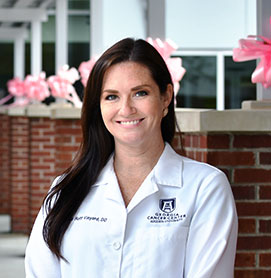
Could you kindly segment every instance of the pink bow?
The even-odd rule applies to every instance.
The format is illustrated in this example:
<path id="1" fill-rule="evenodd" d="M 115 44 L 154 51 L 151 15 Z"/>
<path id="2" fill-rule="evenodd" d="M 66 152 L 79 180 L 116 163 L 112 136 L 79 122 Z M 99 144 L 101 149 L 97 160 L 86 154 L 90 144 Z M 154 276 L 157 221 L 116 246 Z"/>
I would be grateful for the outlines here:
<path id="1" fill-rule="evenodd" d="M 47 81 L 52 94 L 54 97 L 63 98 L 73 103 L 75 107 L 81 107 L 82 103 L 77 94 L 72 84 L 80 78 L 77 70 L 74 68 L 69 69 L 69 65 L 66 65 L 61 68 L 56 76 L 50 76 Z"/>
<path id="2" fill-rule="evenodd" d="M 83 62 L 80 65 L 78 69 L 78 70 L 80 73 L 81 77 L 81 81 L 84 86 L 85 87 L 86 87 L 88 78 L 91 71 L 94 65 L 98 59 L 98 56 L 93 56 L 89 61 Z"/>
<path id="3" fill-rule="evenodd" d="M 8 90 L 11 95 L 20 97 L 25 95 L 25 92 L 24 81 L 17 77 L 13 78 L 15 79 L 10 80 L 7 82 L 7 86 Z"/>
<path id="4" fill-rule="evenodd" d="M 248 36 L 247 39 L 239 39 L 239 48 L 233 48 L 233 59 L 235 62 L 239 62 L 257 59 L 260 58 L 260 61 L 253 73 L 251 79 L 252 83 L 261 83 L 266 88 L 271 87 L 271 40 L 265 37 L 261 36 Z"/>
<path id="5" fill-rule="evenodd" d="M 23 106 L 28 104 L 29 102 L 29 101 L 25 96 L 25 90 L 24 81 L 17 77 L 16 77 L 13 79 L 8 81 L 7 84 L 8 91 L 10 94 L 0 100 L 0 105 L 3 105 L 9 101 L 14 95 L 15 97 L 14 102 L 8 106 Z"/>
<path id="6" fill-rule="evenodd" d="M 45 79 L 45 74 L 46 73 L 42 72 L 37 76 L 27 75 L 24 82 L 24 85 L 27 98 L 34 100 L 42 101 L 46 98 L 50 96 L 49 88 Z"/>
<path id="7" fill-rule="evenodd" d="M 172 41 L 168 39 L 167 40 L 163 42 L 162 40 L 158 38 L 154 40 L 151 38 L 147 38 L 147 40 L 150 44 L 154 46 L 154 48 L 158 51 L 165 61 L 171 75 L 172 80 L 174 84 L 174 89 L 175 95 L 177 95 L 179 88 L 179 82 L 183 77 L 186 71 L 182 66 L 182 59 L 180 58 L 171 58 L 170 56 L 177 48 L 176 44 Z"/>

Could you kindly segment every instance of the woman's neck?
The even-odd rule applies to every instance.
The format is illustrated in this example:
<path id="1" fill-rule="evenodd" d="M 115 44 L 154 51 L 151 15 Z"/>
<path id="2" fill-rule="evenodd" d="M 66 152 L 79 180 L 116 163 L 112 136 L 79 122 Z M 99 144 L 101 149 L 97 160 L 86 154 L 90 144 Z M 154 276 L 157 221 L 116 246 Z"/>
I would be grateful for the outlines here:
<path id="1" fill-rule="evenodd" d="M 162 140 L 161 141 L 147 146 L 132 146 L 116 144 L 115 151 L 114 164 L 115 172 L 124 175 L 126 174 L 129 175 L 143 174 L 145 172 L 148 174 L 153 168 L 156 164 L 160 157 L 164 149 L 165 144 Z"/>
<path id="2" fill-rule="evenodd" d="M 140 147 L 122 146 L 118 145 L 115 147 L 114 168 L 125 205 L 128 206 L 129 203 L 142 183 L 155 166 L 164 149 L 164 142 L 161 140 L 160 144 L 155 143 L 150 146 L 144 146 Z"/>

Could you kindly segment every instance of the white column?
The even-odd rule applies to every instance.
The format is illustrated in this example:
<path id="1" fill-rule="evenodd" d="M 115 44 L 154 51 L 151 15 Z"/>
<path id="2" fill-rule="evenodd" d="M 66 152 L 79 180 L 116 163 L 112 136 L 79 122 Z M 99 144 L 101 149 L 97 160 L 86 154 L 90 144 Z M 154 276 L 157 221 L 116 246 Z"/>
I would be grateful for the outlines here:
<path id="1" fill-rule="evenodd" d="M 17 37 L 14 41 L 14 77 L 18 77 L 22 80 L 24 79 L 25 75 L 25 41 L 23 37 L 21 36 L 22 37 Z"/>
<path id="2" fill-rule="evenodd" d="M 68 1 L 66 0 L 57 0 L 56 3 L 56 53 L 55 72 L 57 73 L 58 71 L 63 65 L 68 64 Z"/>
<path id="3" fill-rule="evenodd" d="M 271 12 L 270 14 L 271 8 L 271 1 L 269 0 L 257 0 L 257 34 L 260 35 L 270 38 L 271 36 L 271 31 L 270 20 Z M 265 89 L 262 85 L 257 83 L 257 100 L 270 100 L 271 98 L 271 88 L 269 88 Z"/>
<path id="4" fill-rule="evenodd" d="M 158 38 L 162 39 L 162 40 L 166 39 L 165 15 L 165 0 L 148 0 L 148 10 L 147 15 L 148 13 L 147 20 L 147 35 L 148 37 L 152 37 L 153 39 Z"/>
<path id="5" fill-rule="evenodd" d="M 224 78 L 225 80 L 224 63 L 224 57 L 223 53 L 218 53 L 216 59 L 216 66 L 217 70 L 216 75 L 217 80 L 216 81 L 216 93 L 217 91 L 216 100 L 216 109 L 219 110 L 224 110 L 225 108 L 225 83 Z"/>
<path id="6" fill-rule="evenodd" d="M 90 57 L 101 54 L 104 50 L 104 43 L 105 45 L 104 38 L 104 0 L 90 0 Z"/>
<path id="7" fill-rule="evenodd" d="M 42 70 L 42 34 L 41 36 L 42 30 L 41 25 L 41 21 L 32 21 L 31 24 L 31 74 L 34 75 L 38 75 Z"/>

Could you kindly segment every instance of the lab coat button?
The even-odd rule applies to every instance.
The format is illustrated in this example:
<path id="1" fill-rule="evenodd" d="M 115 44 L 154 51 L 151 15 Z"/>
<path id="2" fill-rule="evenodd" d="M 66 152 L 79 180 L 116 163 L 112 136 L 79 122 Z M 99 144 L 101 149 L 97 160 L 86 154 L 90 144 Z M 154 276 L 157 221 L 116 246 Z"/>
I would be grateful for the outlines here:
<path id="1" fill-rule="evenodd" d="M 121 243 L 119 242 L 115 242 L 113 243 L 113 247 L 115 250 L 119 250 L 121 246 Z"/>

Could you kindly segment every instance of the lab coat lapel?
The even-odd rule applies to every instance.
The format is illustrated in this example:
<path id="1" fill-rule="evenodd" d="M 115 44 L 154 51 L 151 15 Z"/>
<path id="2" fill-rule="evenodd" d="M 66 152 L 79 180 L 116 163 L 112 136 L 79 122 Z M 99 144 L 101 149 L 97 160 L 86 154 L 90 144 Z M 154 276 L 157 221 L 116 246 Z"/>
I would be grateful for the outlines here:
<path id="1" fill-rule="evenodd" d="M 114 169 L 113 164 L 113 154 L 108 161 L 106 165 L 99 176 L 94 186 L 102 186 L 104 191 L 105 191 L 104 195 L 106 199 L 114 201 L 122 205 L 125 205 L 122 196 Z"/>
<path id="2" fill-rule="evenodd" d="M 143 200 L 149 196 L 157 192 L 159 189 L 157 185 L 153 180 L 153 170 L 147 177 L 137 191 L 128 205 L 127 210 L 128 213 L 134 208 Z"/>
<path id="3" fill-rule="evenodd" d="M 105 191 L 106 189 L 105 197 L 109 200 L 115 201 L 116 202 L 124 206 L 125 206 L 125 204 L 120 190 L 117 178 L 114 171 L 113 170 L 110 174 L 110 178 L 108 183 L 106 186 Z"/>

